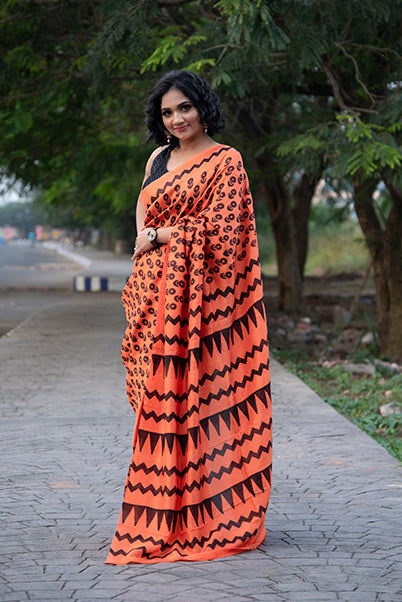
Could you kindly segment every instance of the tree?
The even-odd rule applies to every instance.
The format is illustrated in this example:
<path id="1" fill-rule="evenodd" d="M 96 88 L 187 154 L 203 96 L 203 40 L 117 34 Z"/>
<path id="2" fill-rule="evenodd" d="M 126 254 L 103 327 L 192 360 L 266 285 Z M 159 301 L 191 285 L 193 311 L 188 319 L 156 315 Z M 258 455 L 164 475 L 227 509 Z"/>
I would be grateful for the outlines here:
<path id="1" fill-rule="evenodd" d="M 28 233 L 34 230 L 36 223 L 36 217 L 31 202 L 10 202 L 0 208 L 0 226 L 12 226 L 21 230 L 22 237 L 27 237 Z"/>
<path id="2" fill-rule="evenodd" d="M 15 0 L 0 7 L 0 45 L 3 59 L 0 72 L 0 174 L 10 176 L 37 190 L 45 204 L 66 206 L 79 222 L 95 227 L 106 226 L 113 231 L 117 238 L 134 238 L 135 203 L 147 150 L 140 146 L 141 136 L 133 133 L 137 129 L 138 115 L 122 109 L 123 104 L 113 98 L 114 74 L 107 86 L 100 90 L 86 65 L 89 50 L 102 26 L 105 3 L 97 1 L 33 0 Z"/>
<path id="3" fill-rule="evenodd" d="M 398 25 L 402 0 L 356 0 L 352 2 L 315 0 L 218 0 L 168 0 L 112 1 L 14 0 L 0 9 L 0 42 L 5 58 L 1 72 L 0 163 L 11 173 L 29 183 L 40 184 L 47 192 L 45 198 L 59 202 L 66 199 L 91 221 L 110 212 L 127 212 L 132 220 L 133 199 L 130 184 L 133 172 L 140 182 L 140 142 L 143 132 L 142 105 L 148 90 L 157 75 L 170 68 L 190 68 L 206 75 L 224 100 L 229 117 L 228 140 L 238 143 L 250 167 L 256 170 L 272 222 L 277 252 L 281 308 L 300 310 L 302 302 L 302 280 L 307 244 L 309 208 L 315 185 L 325 169 L 354 152 L 361 146 L 345 137 L 345 125 L 336 120 L 341 112 L 356 122 L 384 128 L 396 144 L 397 136 L 387 129 L 396 123 L 394 86 L 399 82 L 400 40 Z M 386 178 L 394 199 L 400 198 L 392 169 Z M 294 148 L 292 164 L 284 152 L 277 154 L 277 149 L 287 141 Z M 13 36 L 8 36 L 6 26 L 13 22 Z M 339 170 L 357 182 L 351 171 Z M 296 138 L 308 130 L 312 137 Z M 362 183 L 364 168 L 357 173 Z M 137 133 L 130 140 L 127 132 Z"/>
<path id="4" fill-rule="evenodd" d="M 402 324 L 402 180 L 400 168 L 402 164 L 402 153 L 400 149 L 400 135 L 402 124 L 393 121 L 396 110 L 401 101 L 399 89 L 394 89 L 385 93 L 393 96 L 386 104 L 386 110 L 382 111 L 382 103 L 378 103 L 378 110 L 374 114 L 369 113 L 371 121 L 365 123 L 357 116 L 340 115 L 336 121 L 318 126 L 281 146 L 278 151 L 282 154 L 290 154 L 301 162 L 306 151 L 312 154 L 319 148 L 326 148 L 326 166 L 330 168 L 330 178 L 349 177 L 353 183 L 354 193 L 354 207 L 373 262 L 376 291 L 376 297 L 378 320 L 378 334 L 381 352 L 386 356 L 400 360 L 402 356 L 402 343 L 400 335 Z M 380 182 L 384 183 L 388 191 L 389 199 L 389 209 L 384 213 L 376 202 L 376 193 Z M 389 125 L 377 125 L 380 120 Z"/>

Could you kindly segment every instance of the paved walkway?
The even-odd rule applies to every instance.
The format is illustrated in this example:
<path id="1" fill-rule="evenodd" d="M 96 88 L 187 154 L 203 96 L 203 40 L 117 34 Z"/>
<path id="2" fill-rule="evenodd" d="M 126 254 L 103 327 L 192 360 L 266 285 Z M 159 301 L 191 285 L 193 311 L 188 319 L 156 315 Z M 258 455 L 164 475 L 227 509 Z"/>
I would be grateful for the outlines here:
<path id="1" fill-rule="evenodd" d="M 312 391 L 274 361 L 273 366 L 274 427 L 274 475 L 272 496 L 267 517 L 268 538 L 259 550 L 210 562 L 115 567 L 103 564 L 118 518 L 126 473 L 130 459 L 133 417 L 124 393 L 124 372 L 118 355 L 125 321 L 118 293 L 72 294 L 40 312 L 0 339 L 0 410 L 2 430 L 0 449 L 2 480 L 0 503 L 2 509 L 0 593 L 1 602 L 74 600 L 78 602 L 104 600 L 145 602 L 164 601 L 323 601 L 340 600 L 365 602 L 402 600 L 402 470 L 386 451 L 324 403 Z"/>

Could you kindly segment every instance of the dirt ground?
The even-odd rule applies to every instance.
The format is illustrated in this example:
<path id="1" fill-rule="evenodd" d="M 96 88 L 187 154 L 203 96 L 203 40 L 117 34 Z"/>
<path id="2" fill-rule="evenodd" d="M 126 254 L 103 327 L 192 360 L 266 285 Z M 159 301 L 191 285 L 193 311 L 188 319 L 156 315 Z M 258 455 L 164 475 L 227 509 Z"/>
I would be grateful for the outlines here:
<path id="1" fill-rule="evenodd" d="M 370 279 L 361 291 L 362 275 L 358 273 L 341 273 L 324 277 L 307 276 L 304 281 L 304 307 L 301 314 L 286 313 L 278 310 L 278 287 L 276 278 L 264 277 L 264 292 L 267 310 L 272 350 L 304 352 L 311 356 L 346 357 L 363 346 L 376 348 L 376 336 L 375 332 L 376 316 L 375 290 L 373 283 Z"/>

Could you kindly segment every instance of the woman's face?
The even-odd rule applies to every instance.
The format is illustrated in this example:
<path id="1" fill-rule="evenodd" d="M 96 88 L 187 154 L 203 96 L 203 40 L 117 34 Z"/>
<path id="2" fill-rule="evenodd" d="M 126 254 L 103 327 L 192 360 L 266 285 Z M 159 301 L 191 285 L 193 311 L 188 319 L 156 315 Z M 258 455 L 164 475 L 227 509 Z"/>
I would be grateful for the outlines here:
<path id="1" fill-rule="evenodd" d="M 187 142 L 194 140 L 205 135 L 203 128 L 200 122 L 200 117 L 198 111 L 193 104 L 191 100 L 187 97 L 179 90 L 175 88 L 171 88 L 161 99 L 161 111 L 163 123 L 166 130 L 180 141 Z"/>

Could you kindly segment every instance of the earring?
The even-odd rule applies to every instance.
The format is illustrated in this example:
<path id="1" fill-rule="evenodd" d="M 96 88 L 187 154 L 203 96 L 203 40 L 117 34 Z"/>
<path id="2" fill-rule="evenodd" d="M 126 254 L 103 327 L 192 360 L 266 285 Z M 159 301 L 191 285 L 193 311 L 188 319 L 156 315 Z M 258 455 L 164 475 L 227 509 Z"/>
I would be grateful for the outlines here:
<path id="1" fill-rule="evenodd" d="M 205 134 L 209 133 L 208 132 L 208 125 L 205 123 L 202 124 Z"/>
<path id="2" fill-rule="evenodd" d="M 168 144 L 170 144 L 171 140 L 171 135 L 170 133 L 165 131 L 166 139 Z"/>

